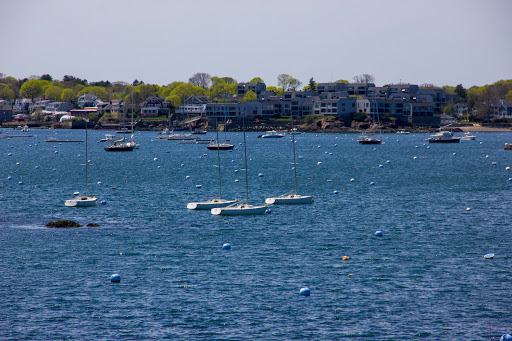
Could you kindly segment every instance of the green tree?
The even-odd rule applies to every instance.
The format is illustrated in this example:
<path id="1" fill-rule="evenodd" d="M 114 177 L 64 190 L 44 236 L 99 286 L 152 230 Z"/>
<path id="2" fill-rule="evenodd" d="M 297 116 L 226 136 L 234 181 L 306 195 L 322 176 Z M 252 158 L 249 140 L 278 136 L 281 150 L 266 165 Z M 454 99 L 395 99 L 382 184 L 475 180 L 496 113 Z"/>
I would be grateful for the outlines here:
<path id="1" fill-rule="evenodd" d="M 317 91 L 317 83 L 314 81 L 313 76 L 309 81 L 309 90 L 312 91 Z"/>
<path id="2" fill-rule="evenodd" d="M 75 100 L 76 96 L 72 89 L 66 88 L 68 89 L 63 89 L 61 95 L 61 101 L 65 102 L 69 102 L 71 103 Z"/>
<path id="3" fill-rule="evenodd" d="M 103 101 L 108 101 L 109 99 L 109 95 L 105 88 L 100 87 L 96 86 L 89 86 L 84 88 L 78 92 L 77 97 L 81 97 L 85 94 L 90 94 L 94 95 Z"/>
<path id="4" fill-rule="evenodd" d="M 40 78 L 40 80 L 46 80 L 52 82 L 53 80 L 52 76 L 48 74 L 44 74 L 46 75 L 42 75 Z"/>
<path id="5" fill-rule="evenodd" d="M 38 97 L 38 96 L 42 95 L 43 91 L 44 81 L 32 79 L 27 81 L 23 83 L 20 90 L 20 94 L 23 96 L 30 97 L 33 102 L 34 97 Z"/>
<path id="6" fill-rule="evenodd" d="M 234 78 L 230 77 L 222 77 L 222 80 L 227 84 L 231 85 L 235 84 L 236 86 L 237 82 Z"/>
<path id="7" fill-rule="evenodd" d="M 466 89 L 461 85 L 463 84 L 460 84 L 455 87 L 454 92 L 455 94 L 464 100 L 467 98 L 467 93 Z"/>
<path id="8" fill-rule="evenodd" d="M 206 95 L 206 90 L 201 87 L 193 85 L 189 83 L 184 83 L 175 88 L 166 99 L 167 101 L 171 102 L 174 107 L 178 107 L 182 104 L 184 100 L 193 95 Z"/>
<path id="9" fill-rule="evenodd" d="M 349 82 L 348 80 L 340 79 L 333 82 L 336 83 L 341 83 L 348 84 Z"/>
<path id="10" fill-rule="evenodd" d="M 512 90 L 511 90 L 505 95 L 505 99 L 510 102 L 512 102 Z"/>
<path id="11" fill-rule="evenodd" d="M 59 87 L 57 86 L 51 85 L 47 87 L 44 93 L 44 95 L 46 99 L 50 99 L 55 101 L 59 101 L 61 98 L 63 90 Z"/>
<path id="12" fill-rule="evenodd" d="M 212 101 L 217 101 L 219 102 L 224 100 L 224 92 L 225 94 L 226 100 L 230 99 L 234 95 L 237 93 L 237 84 L 216 83 L 218 84 L 212 86 L 210 89 L 209 96 Z"/>
<path id="13" fill-rule="evenodd" d="M 260 78 L 260 77 L 256 77 L 252 79 L 249 83 L 264 83 L 263 79 Z"/>
<path id="14" fill-rule="evenodd" d="M 311 123 L 315 122 L 316 118 L 316 115 L 312 114 L 308 114 L 308 115 L 304 117 L 304 122 L 308 124 L 312 124 Z"/>
<path id="15" fill-rule="evenodd" d="M 278 96 L 282 96 L 284 94 L 284 90 L 281 88 L 280 88 L 273 86 L 269 86 L 265 89 L 268 91 L 273 92 Z"/>
<path id="16" fill-rule="evenodd" d="M 242 100 L 242 103 L 248 102 L 255 101 L 257 100 L 257 96 L 255 92 L 253 91 L 248 91 L 245 95 Z"/>
<path id="17" fill-rule="evenodd" d="M 0 99 L 4 100 L 8 100 L 13 101 L 15 98 L 15 94 L 13 90 L 11 89 L 10 89 L 9 85 L 5 84 L 0 84 Z"/>

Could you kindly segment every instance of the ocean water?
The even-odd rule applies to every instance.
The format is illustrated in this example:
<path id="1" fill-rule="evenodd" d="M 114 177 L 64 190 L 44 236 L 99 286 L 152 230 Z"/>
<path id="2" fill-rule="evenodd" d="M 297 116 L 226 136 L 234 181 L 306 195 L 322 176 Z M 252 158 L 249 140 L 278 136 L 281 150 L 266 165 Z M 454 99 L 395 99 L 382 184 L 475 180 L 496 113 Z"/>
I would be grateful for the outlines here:
<path id="1" fill-rule="evenodd" d="M 447 145 L 427 144 L 427 134 L 385 134 L 382 146 L 359 145 L 355 134 L 301 134 L 296 136 L 299 193 L 316 197 L 313 205 L 271 207 L 271 213 L 261 216 L 217 217 L 206 211 L 187 211 L 187 202 L 209 199 L 218 195 L 217 151 L 208 151 L 203 143 L 195 145 L 155 139 L 157 132 L 136 132 L 141 147 L 133 152 L 107 153 L 99 139 L 109 132 L 89 131 L 88 156 L 88 192 L 107 204 L 89 208 L 65 208 L 64 201 L 85 188 L 85 143 L 44 143 L 49 136 L 61 139 L 85 139 L 84 130 L 30 130 L 31 137 L 0 140 L 0 339 L 27 340 L 162 340 L 489 340 L 512 331 L 512 229 L 511 204 L 512 152 L 503 150 L 504 142 L 512 142 L 512 133 L 477 133 L 477 140 Z M 291 138 L 257 139 L 258 133 L 247 133 L 249 202 L 263 205 L 265 197 L 282 194 L 293 189 L 293 162 Z M 223 198 L 245 198 L 245 186 L 243 134 L 227 133 L 237 147 L 233 152 L 221 151 L 221 175 Z M 101 226 L 51 230 L 43 225 L 57 219 L 70 219 L 82 224 L 95 223 Z M 113 272 L 121 274 L 121 283 L 110 283 Z M 298 294 L 303 286 L 311 289 L 309 298 Z M 222 250 L 223 243 L 231 243 L 232 250 Z M 483 259 L 487 253 L 495 253 L 494 259 Z M 0 138 L 14 132 L 3 129 Z"/>

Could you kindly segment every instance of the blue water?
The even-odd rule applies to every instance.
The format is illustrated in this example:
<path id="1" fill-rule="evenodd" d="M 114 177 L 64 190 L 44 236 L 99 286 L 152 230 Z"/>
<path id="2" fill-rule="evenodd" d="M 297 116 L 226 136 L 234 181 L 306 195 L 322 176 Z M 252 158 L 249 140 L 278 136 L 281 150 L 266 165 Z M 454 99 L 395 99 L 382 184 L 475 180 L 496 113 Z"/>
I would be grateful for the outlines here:
<path id="1" fill-rule="evenodd" d="M 89 208 L 66 208 L 63 202 L 85 188 L 85 143 L 44 143 L 45 138 L 84 139 L 84 130 L 30 130 L 31 137 L 0 140 L 0 338 L 22 340 L 110 340 L 114 339 L 235 340 L 485 340 L 512 332 L 512 220 L 510 213 L 512 165 L 512 152 L 503 150 L 504 142 L 512 142 L 512 133 L 478 133 L 477 140 L 448 145 L 425 145 L 426 134 L 384 135 L 384 145 L 359 146 L 356 134 L 302 134 L 297 136 L 299 193 L 315 195 L 315 204 L 303 206 L 273 206 L 269 215 L 246 217 L 215 217 L 207 211 L 187 211 L 186 202 L 210 199 L 218 194 L 217 152 L 207 150 L 205 144 L 193 145 L 155 139 L 156 132 L 137 132 L 140 149 L 123 153 L 106 153 L 98 140 L 107 132 L 89 131 L 89 193 L 107 204 Z M 293 190 L 292 151 L 290 139 L 256 139 L 257 133 L 247 133 L 249 201 L 261 205 L 265 198 Z M 233 152 L 221 152 L 223 197 L 243 199 L 245 192 L 242 133 L 230 133 L 228 137 L 239 146 Z M 83 224 L 96 223 L 102 226 L 55 230 L 43 227 L 48 221 L 68 218 Z M 312 289 L 309 298 L 298 295 L 302 286 Z M 112 273 L 120 273 L 122 283 L 110 283 Z M 231 243 L 232 250 L 222 250 L 223 243 Z M 486 253 L 495 253 L 494 259 L 483 259 Z M 381 238 L 374 236 L 376 230 L 384 231 Z M 0 136 L 14 133 L 4 129 Z"/>

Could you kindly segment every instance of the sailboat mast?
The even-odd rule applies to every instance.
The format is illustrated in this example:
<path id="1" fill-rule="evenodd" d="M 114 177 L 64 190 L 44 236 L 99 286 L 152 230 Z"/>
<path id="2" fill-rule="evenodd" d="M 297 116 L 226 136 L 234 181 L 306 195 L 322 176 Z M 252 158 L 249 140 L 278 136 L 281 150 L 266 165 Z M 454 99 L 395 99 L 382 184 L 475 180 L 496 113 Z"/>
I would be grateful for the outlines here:
<path id="1" fill-rule="evenodd" d="M 246 140 L 245 123 L 245 110 L 242 117 L 243 124 L 244 148 L 245 172 L 246 184 L 246 203 L 249 204 L 248 199 L 248 175 L 247 156 Z"/>
<path id="2" fill-rule="evenodd" d="M 222 199 L 222 192 L 221 187 L 222 189 L 221 178 L 221 173 L 220 154 L 219 136 L 218 131 L 218 116 L 216 119 L 216 134 L 217 152 L 218 164 L 219 182 L 219 199 Z"/>
<path id="3" fill-rule="evenodd" d="M 126 133 L 125 115 L 125 99 L 124 84 L 123 87 L 123 100 L 122 98 L 123 104 L 123 134 Z"/>
<path id="4" fill-rule="evenodd" d="M 292 133 L 292 137 L 293 155 L 294 175 L 295 189 L 295 193 L 296 195 L 298 191 L 297 188 L 297 173 L 296 154 L 295 145 L 294 132 L 295 134 L 294 128 L 293 115 L 291 112 L 291 119 Z"/>
<path id="5" fill-rule="evenodd" d="M 87 123 L 87 119 L 85 119 L 85 146 L 86 144 L 85 153 L 85 179 L 86 183 L 85 192 L 85 196 L 87 196 L 88 188 L 88 146 L 88 138 Z"/>

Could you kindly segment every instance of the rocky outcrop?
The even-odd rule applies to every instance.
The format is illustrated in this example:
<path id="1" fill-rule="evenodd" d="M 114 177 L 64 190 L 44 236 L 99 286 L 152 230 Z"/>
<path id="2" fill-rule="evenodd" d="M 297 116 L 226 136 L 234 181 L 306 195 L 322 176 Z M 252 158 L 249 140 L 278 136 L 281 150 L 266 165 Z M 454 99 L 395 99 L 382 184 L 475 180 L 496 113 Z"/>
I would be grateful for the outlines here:
<path id="1" fill-rule="evenodd" d="M 70 220 L 59 220 L 57 221 L 52 221 L 45 225 L 46 227 L 53 228 L 67 228 L 79 227 L 83 226 L 78 223 Z"/>

